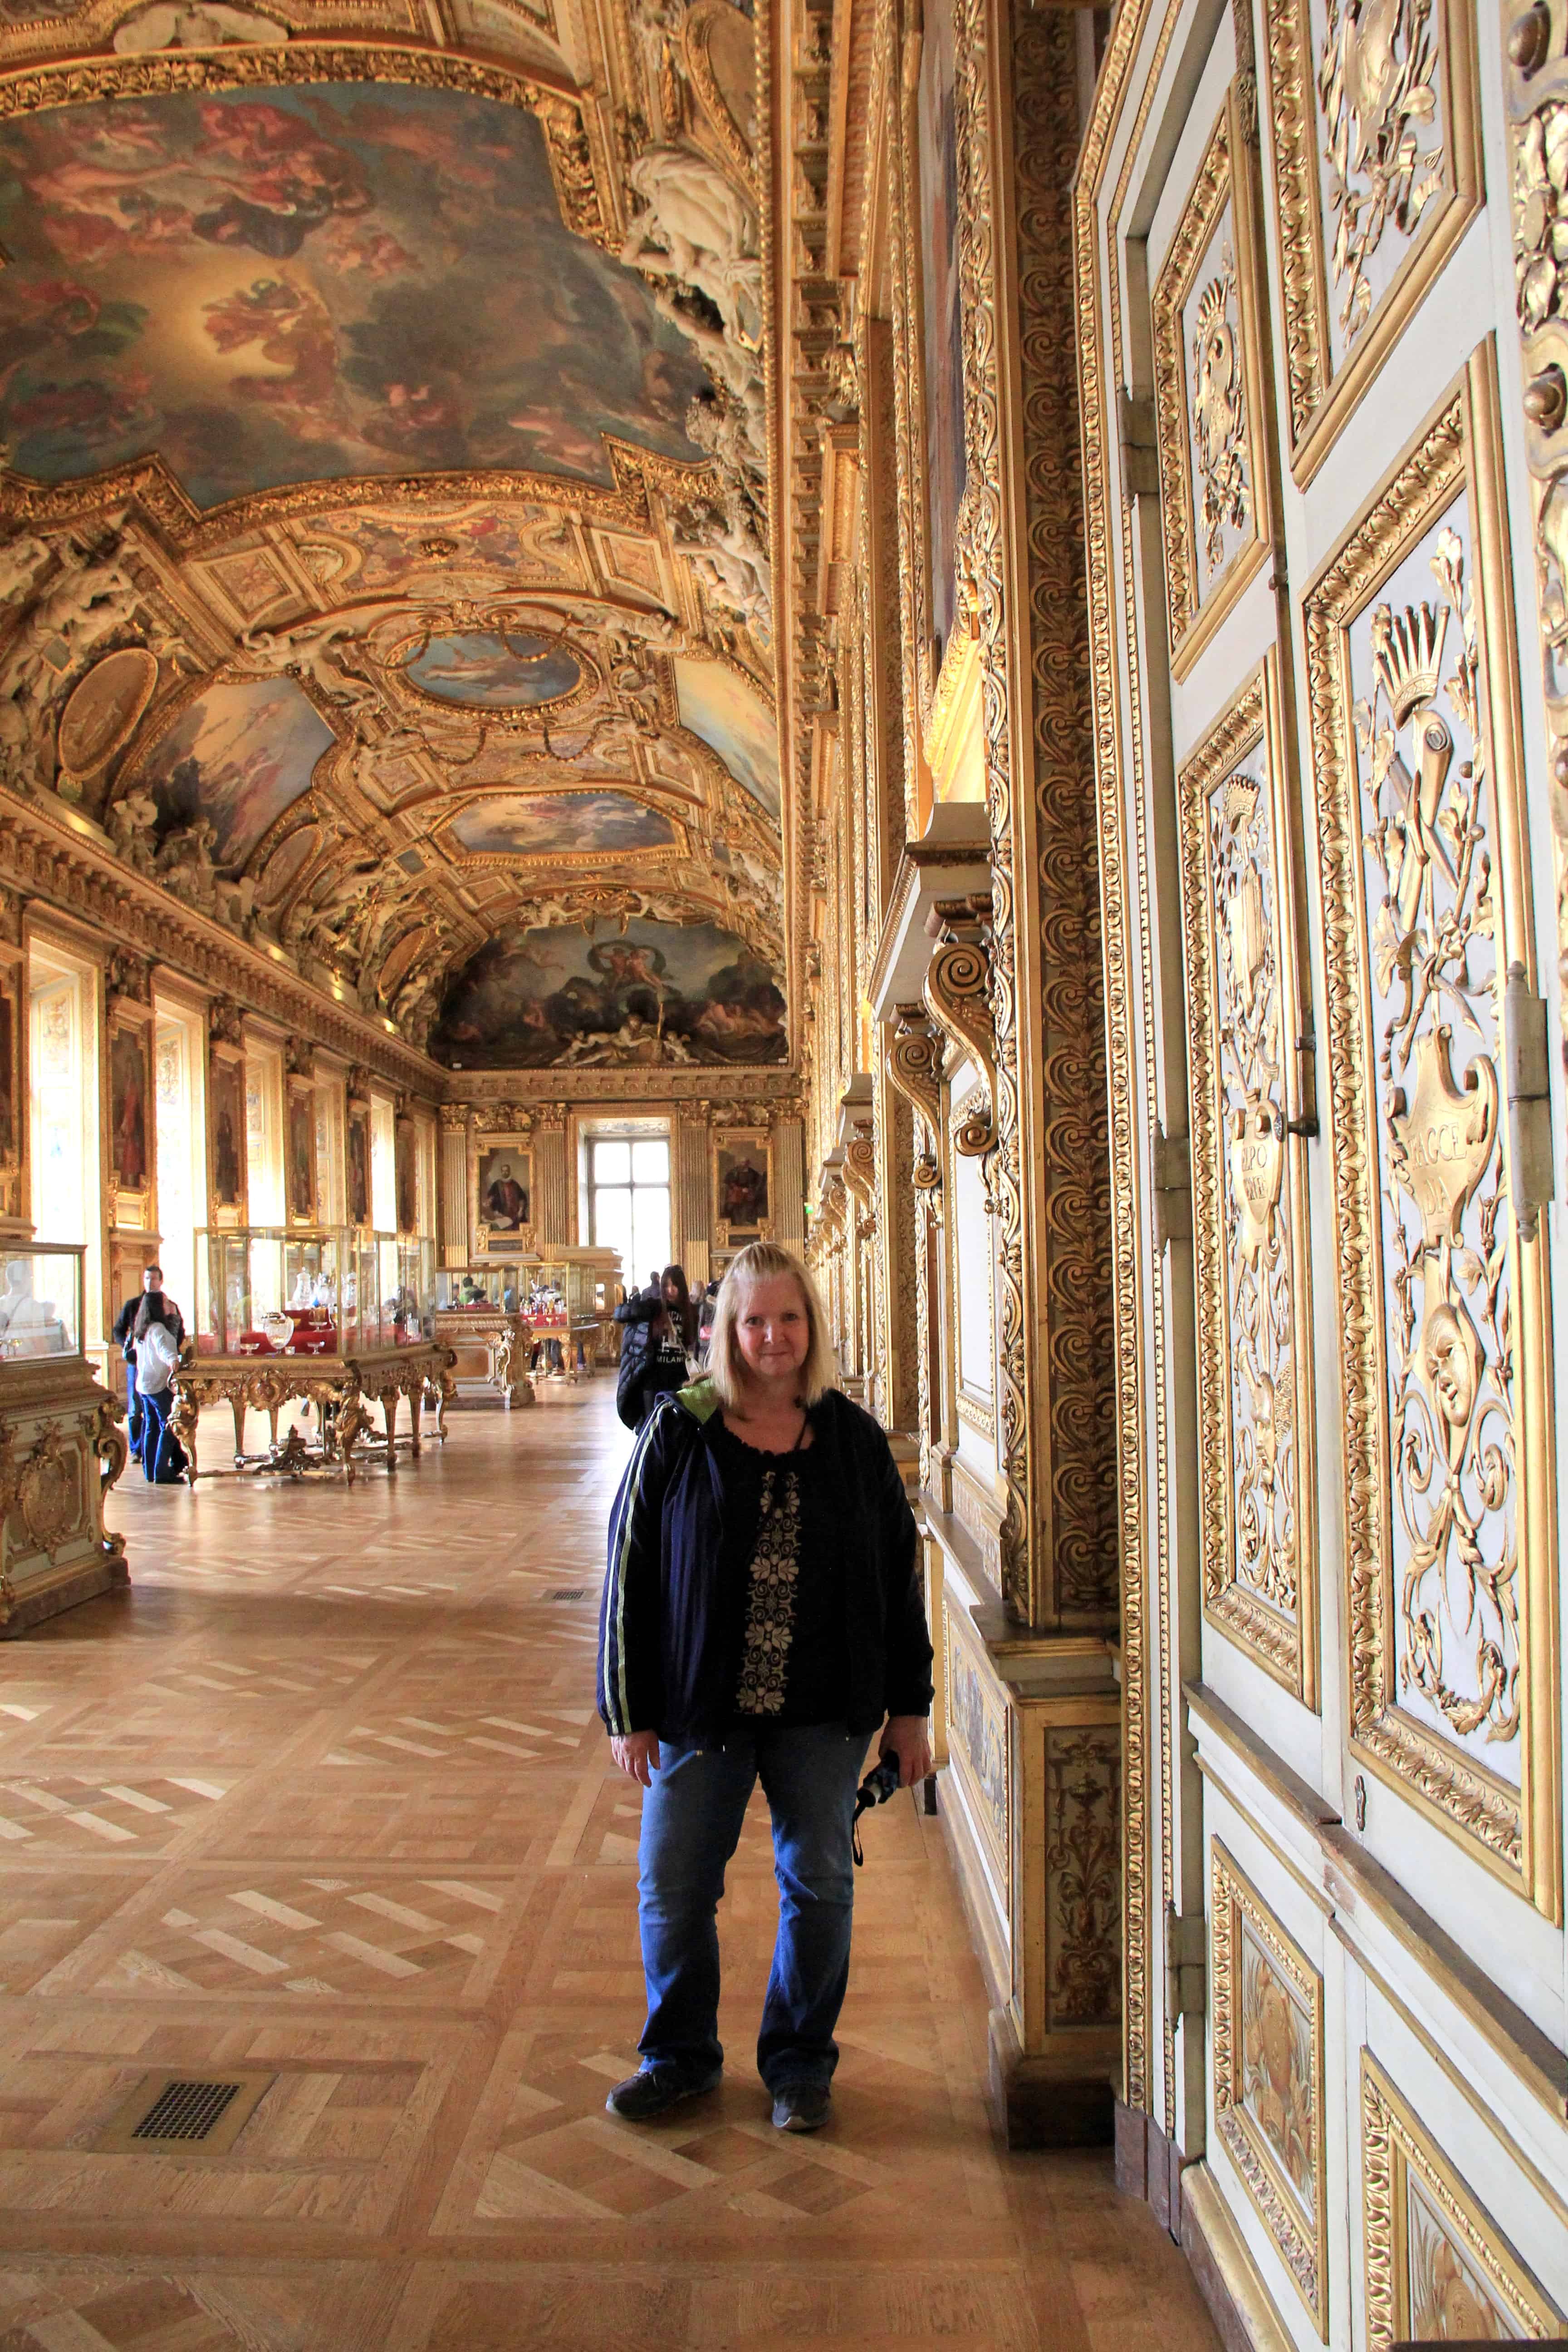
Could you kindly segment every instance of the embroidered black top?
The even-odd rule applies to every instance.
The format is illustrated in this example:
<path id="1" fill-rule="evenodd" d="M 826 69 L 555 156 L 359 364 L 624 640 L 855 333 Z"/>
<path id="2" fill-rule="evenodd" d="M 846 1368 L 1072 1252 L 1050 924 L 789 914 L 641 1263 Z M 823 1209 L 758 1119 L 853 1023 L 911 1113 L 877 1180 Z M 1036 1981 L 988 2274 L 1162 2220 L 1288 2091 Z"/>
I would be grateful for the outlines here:
<path id="1" fill-rule="evenodd" d="M 787 1454 L 761 1453 L 721 1424 L 714 1440 L 722 1452 L 726 1492 L 736 1498 L 747 1533 L 738 1555 L 746 1561 L 741 1659 L 733 1702 L 736 1717 L 793 1727 L 841 1720 L 847 1710 L 847 1620 L 842 1565 L 831 1532 L 844 1518 L 836 1504 L 826 1449 L 816 1445 Z"/>

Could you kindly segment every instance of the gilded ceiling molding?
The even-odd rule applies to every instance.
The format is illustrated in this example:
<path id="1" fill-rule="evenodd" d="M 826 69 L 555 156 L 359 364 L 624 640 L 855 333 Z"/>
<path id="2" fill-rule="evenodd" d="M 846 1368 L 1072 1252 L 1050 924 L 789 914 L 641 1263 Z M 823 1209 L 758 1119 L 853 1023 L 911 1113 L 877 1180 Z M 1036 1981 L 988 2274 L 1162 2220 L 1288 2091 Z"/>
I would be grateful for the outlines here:
<path id="1" fill-rule="evenodd" d="M 107 941 L 155 959 L 222 994 L 240 1000 L 250 1011 L 366 1067 L 427 1100 L 440 1092 L 447 1075 L 375 1021 L 342 1007 L 278 961 L 247 945 L 216 921 L 187 908 L 158 886 L 121 864 L 93 837 L 98 831 L 42 802 L 23 802 L 5 790 L 0 828 L 0 877 L 31 903 L 47 903 L 90 924 Z"/>
<path id="2" fill-rule="evenodd" d="M 542 126 L 563 221 L 569 229 L 608 250 L 618 247 L 605 157 L 595 146 L 595 118 L 575 94 L 516 69 L 478 62 L 455 53 L 374 42 L 322 40 L 252 49 L 227 47 L 200 54 L 180 51 L 79 60 L 0 75 L 0 120 L 57 107 L 174 93 L 239 89 L 289 88 L 324 82 L 365 82 L 449 89 L 531 111 Z"/>

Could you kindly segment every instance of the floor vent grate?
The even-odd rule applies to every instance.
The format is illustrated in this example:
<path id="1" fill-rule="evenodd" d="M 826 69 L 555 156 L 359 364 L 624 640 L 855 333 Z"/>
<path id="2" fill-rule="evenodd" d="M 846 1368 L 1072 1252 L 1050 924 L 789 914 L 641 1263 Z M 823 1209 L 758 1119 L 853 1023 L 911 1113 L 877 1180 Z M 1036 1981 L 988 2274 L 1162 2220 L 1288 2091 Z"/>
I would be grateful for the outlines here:
<path id="1" fill-rule="evenodd" d="M 278 2076 L 270 2073 L 237 2072 L 206 2076 L 161 2074 L 142 2078 L 93 2147 L 100 2152 L 140 2153 L 168 2156 L 187 2153 L 194 2158 L 226 2154 Z"/>
<path id="2" fill-rule="evenodd" d="M 586 1596 L 586 1588 L 563 1588 L 552 1590 L 545 1596 L 550 1602 L 572 1602 L 583 1601 Z"/>
<path id="3" fill-rule="evenodd" d="M 205 2140 L 243 2086 L 234 2082 L 173 2081 L 164 2085 L 142 2120 L 134 2126 L 131 2136 L 135 2140 Z"/>

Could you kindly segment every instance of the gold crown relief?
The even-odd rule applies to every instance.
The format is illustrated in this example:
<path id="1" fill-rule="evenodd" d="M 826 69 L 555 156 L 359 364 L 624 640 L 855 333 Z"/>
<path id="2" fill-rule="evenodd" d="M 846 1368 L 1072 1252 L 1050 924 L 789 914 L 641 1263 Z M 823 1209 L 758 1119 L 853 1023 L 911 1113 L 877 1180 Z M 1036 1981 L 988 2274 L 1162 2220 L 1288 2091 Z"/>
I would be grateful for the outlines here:
<path id="1" fill-rule="evenodd" d="M 1421 604 L 1406 607 L 1397 614 L 1390 605 L 1378 606 L 1372 620 L 1372 645 L 1375 667 L 1388 696 L 1395 726 L 1401 729 L 1417 709 L 1435 701 L 1439 685 L 1449 611 L 1447 605 Z"/>

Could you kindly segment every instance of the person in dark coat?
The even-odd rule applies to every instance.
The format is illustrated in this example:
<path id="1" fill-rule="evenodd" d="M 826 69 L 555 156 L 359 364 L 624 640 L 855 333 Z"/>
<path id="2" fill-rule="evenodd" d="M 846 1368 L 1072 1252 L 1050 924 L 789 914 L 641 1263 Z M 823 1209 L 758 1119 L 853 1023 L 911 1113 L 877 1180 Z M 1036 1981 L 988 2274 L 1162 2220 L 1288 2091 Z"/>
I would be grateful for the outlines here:
<path id="1" fill-rule="evenodd" d="M 779 1930 L 756 2053 L 779 2129 L 813 2131 L 827 2121 L 837 2049 L 832 2034 L 847 1984 L 853 1900 L 852 1828 L 858 1782 L 872 1734 L 905 1787 L 929 1777 L 932 1654 L 916 1570 L 916 1528 L 900 1472 L 879 1424 L 839 1391 L 821 1305 L 805 1268 L 774 1244 L 742 1250 L 725 1275 L 714 1319 L 710 1374 L 658 1401 L 641 1430 L 613 1509 L 600 1625 L 598 1703 L 619 1769 L 645 1788 L 639 1856 L 639 1923 L 647 1998 L 640 2070 L 608 2094 L 611 2113 L 641 2123 L 719 2084 L 723 2053 L 716 2033 L 720 1982 L 716 1907 L 752 1789 L 760 1779 L 770 1803 L 780 1897 Z"/>
<path id="2" fill-rule="evenodd" d="M 615 1319 L 626 1328 L 617 1378 L 616 1402 L 618 1415 L 628 1427 L 640 1428 L 660 1396 L 686 1385 L 689 1359 L 697 1352 L 697 1318 L 682 1266 L 671 1264 L 647 1290 L 626 1300 L 615 1309 Z"/>

